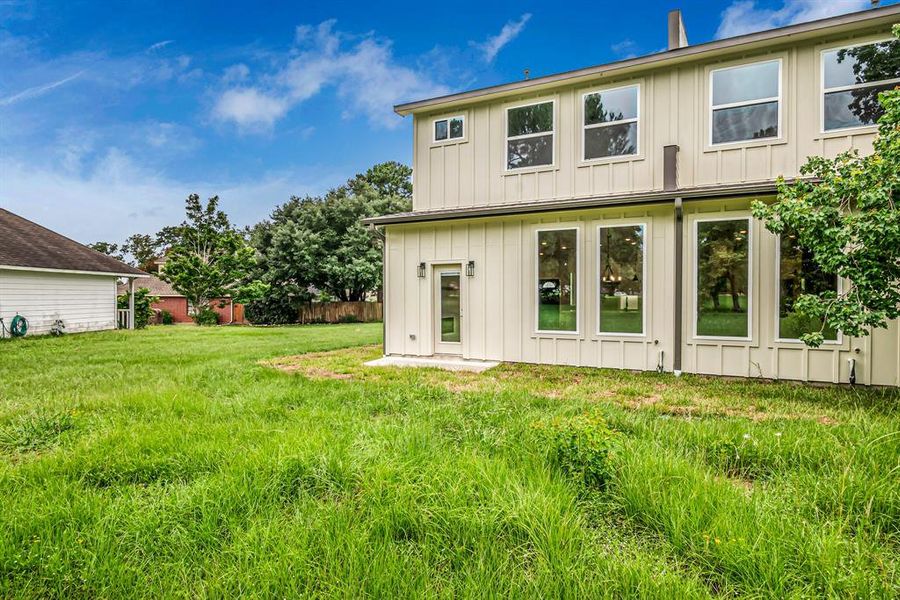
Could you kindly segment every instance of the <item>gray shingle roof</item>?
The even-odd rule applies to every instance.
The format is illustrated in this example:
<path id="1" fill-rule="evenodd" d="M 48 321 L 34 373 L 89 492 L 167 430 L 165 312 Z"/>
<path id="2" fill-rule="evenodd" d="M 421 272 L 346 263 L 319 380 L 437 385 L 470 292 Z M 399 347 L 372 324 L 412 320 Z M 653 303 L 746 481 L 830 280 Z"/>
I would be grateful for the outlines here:
<path id="1" fill-rule="evenodd" d="M 135 289 L 147 288 L 151 295 L 161 297 L 183 297 L 183 295 L 174 290 L 171 284 L 161 279 L 154 275 L 140 279 L 135 282 Z M 128 293 L 128 286 L 121 283 L 118 287 L 118 294 Z"/>
<path id="2" fill-rule="evenodd" d="M 116 259 L 96 251 L 4 209 L 0 208 L 0 267 L 6 266 L 81 271 L 129 275 L 147 275 L 142 271 Z"/>

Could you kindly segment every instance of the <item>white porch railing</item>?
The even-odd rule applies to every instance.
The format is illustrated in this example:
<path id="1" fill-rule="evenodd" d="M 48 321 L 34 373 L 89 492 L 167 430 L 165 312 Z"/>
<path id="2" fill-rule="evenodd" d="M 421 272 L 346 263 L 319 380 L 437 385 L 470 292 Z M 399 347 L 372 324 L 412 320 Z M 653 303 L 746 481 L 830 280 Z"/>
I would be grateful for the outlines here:
<path id="1" fill-rule="evenodd" d="M 128 309 L 117 309 L 117 325 L 119 329 L 131 329 L 131 311 Z"/>

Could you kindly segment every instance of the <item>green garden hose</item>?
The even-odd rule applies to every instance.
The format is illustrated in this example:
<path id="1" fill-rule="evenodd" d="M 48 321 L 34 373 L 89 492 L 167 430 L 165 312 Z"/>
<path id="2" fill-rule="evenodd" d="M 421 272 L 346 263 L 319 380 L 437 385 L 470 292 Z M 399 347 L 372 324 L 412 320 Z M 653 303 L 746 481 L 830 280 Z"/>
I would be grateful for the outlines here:
<path id="1" fill-rule="evenodd" d="M 28 325 L 26 319 L 20 315 L 15 315 L 10 323 L 10 332 L 13 337 L 21 337 L 25 335 L 27 331 Z"/>

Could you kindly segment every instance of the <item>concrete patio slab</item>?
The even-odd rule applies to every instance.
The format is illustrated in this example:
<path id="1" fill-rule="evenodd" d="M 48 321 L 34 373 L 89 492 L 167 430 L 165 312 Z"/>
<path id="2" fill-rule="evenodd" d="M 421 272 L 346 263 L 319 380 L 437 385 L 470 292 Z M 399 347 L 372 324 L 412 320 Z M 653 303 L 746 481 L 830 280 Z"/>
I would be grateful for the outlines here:
<path id="1" fill-rule="evenodd" d="M 421 357 L 385 356 L 381 358 L 364 363 L 366 366 L 379 367 L 401 367 L 424 368 L 435 368 L 452 371 L 466 371 L 480 373 L 497 366 L 500 362 L 464 359 L 459 357 L 445 356 Z"/>

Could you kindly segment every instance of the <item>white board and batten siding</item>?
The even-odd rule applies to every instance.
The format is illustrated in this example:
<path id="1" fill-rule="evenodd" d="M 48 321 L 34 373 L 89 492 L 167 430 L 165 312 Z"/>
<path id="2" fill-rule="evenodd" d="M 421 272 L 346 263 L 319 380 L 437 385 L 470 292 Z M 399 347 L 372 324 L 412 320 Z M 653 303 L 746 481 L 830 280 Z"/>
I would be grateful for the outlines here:
<path id="1" fill-rule="evenodd" d="M 79 274 L 73 273 L 0 269 L 0 315 L 8 327 L 12 318 L 18 313 L 28 320 L 28 336 L 46 334 L 57 319 L 62 320 L 68 333 L 116 329 L 116 276 L 107 274 Z"/>

